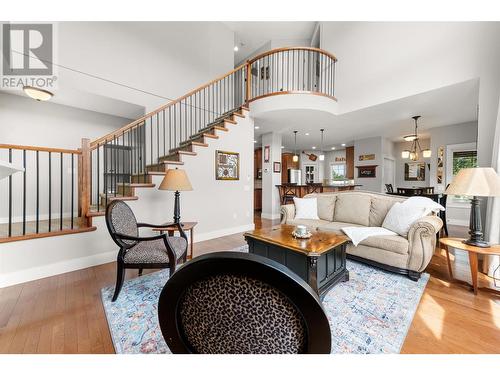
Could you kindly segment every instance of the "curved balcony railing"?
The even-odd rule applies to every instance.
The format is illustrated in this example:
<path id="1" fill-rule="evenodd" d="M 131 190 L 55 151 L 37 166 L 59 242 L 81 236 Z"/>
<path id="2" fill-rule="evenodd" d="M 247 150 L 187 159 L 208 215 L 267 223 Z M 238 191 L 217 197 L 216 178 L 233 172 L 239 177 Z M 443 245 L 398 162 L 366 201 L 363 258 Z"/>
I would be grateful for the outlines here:
<path id="1" fill-rule="evenodd" d="M 335 77 L 336 57 L 329 53 L 318 48 L 304 47 L 295 47 L 293 48 L 280 48 L 263 53 L 248 61 L 250 76 L 248 84 L 248 96 L 250 101 L 273 95 L 303 93 L 322 95 L 335 99 Z"/>
<path id="2" fill-rule="evenodd" d="M 273 95 L 303 93 L 321 95 L 334 99 L 336 57 L 320 49 L 308 47 L 293 47 L 272 50 L 257 56 L 224 75 L 153 111 L 125 126 L 88 144 L 89 176 L 90 191 L 88 197 L 91 209 L 97 211 L 105 209 L 109 199 L 122 194 L 130 182 L 141 182 L 141 177 L 145 176 L 149 166 L 155 166 L 160 158 L 167 156 L 171 151 L 183 145 L 199 132 L 219 122 L 243 106 L 255 100 Z"/>

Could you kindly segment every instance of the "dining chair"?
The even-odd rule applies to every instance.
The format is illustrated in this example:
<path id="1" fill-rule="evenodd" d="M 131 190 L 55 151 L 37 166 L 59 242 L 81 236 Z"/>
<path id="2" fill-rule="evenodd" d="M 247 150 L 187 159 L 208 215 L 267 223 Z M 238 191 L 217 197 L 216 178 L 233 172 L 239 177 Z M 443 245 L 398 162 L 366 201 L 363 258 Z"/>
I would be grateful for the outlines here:
<path id="1" fill-rule="evenodd" d="M 393 185 L 391 184 L 385 184 L 387 194 L 388 193 L 394 193 Z"/>
<path id="2" fill-rule="evenodd" d="M 307 194 L 318 193 L 322 193 L 323 191 L 323 184 L 321 183 L 308 183 L 307 186 Z"/>
<path id="3" fill-rule="evenodd" d="M 143 269 L 153 269 L 170 268 L 170 276 L 175 272 L 177 264 L 186 261 L 188 244 L 187 237 L 182 228 L 181 224 L 177 223 L 179 236 L 170 236 L 164 234 L 146 237 L 139 236 L 139 228 L 143 227 L 150 228 L 163 228 L 165 224 L 157 225 L 142 223 L 137 223 L 136 217 L 131 209 L 125 202 L 116 200 L 108 204 L 105 217 L 108 230 L 113 240 L 120 248 L 117 258 L 117 277 L 115 289 L 112 301 L 115 302 L 122 288 L 126 269 L 138 269 L 141 277 Z"/>
<path id="4" fill-rule="evenodd" d="M 306 282 L 286 267 L 273 260 L 254 254 L 238 252 L 216 252 L 197 257 L 179 268 L 166 283 L 160 295 L 158 305 L 158 319 L 162 334 L 172 354 L 299 354 L 303 353 L 326 354 L 331 352 L 331 333 L 328 319 L 318 296 Z"/>
<path id="5" fill-rule="evenodd" d="M 285 205 L 290 202 L 293 203 L 293 198 L 298 196 L 297 195 L 297 184 L 295 183 L 284 183 L 283 185 L 282 183 L 283 189 L 282 204 Z"/>

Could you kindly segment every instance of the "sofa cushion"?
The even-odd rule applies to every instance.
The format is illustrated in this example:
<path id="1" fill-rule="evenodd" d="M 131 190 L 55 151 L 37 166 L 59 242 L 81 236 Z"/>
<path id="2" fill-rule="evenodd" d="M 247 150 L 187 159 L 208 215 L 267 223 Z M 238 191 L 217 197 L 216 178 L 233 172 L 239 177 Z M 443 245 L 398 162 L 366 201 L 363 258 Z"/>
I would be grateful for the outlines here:
<path id="1" fill-rule="evenodd" d="M 286 224 L 293 225 L 304 225 L 311 228 L 316 229 L 320 226 L 322 226 L 331 223 L 325 220 L 301 219 L 294 219 L 290 220 L 287 220 Z"/>
<path id="2" fill-rule="evenodd" d="M 318 227 L 317 229 L 321 231 L 329 231 L 334 232 L 338 234 L 344 234 L 341 229 L 344 227 L 355 226 L 355 227 L 359 227 L 362 225 L 349 223 L 341 222 L 330 222 L 319 226 Z"/>
<path id="3" fill-rule="evenodd" d="M 294 197 L 293 199 L 295 207 L 295 219 L 310 219 L 317 220 L 319 219 L 318 215 L 317 202 L 317 198 L 311 199 L 307 199 Z"/>
<path id="4" fill-rule="evenodd" d="M 403 237 L 394 235 L 373 236 L 366 239 L 360 242 L 358 246 L 361 245 L 367 246 L 395 253 L 402 254 L 407 254 L 409 247 L 409 243 L 407 239 Z"/>
<path id="5" fill-rule="evenodd" d="M 426 213 L 424 208 L 409 208 L 402 204 L 403 203 L 396 202 L 391 208 L 387 214 L 382 225 L 385 228 L 397 233 L 402 236 L 407 236 L 409 229 L 414 222 L 421 218 L 425 216 Z"/>
<path id="6" fill-rule="evenodd" d="M 317 198 L 317 209 L 318 217 L 322 220 L 333 221 L 334 212 L 335 206 L 336 196 L 331 194 L 308 194 L 303 198 Z"/>
<path id="7" fill-rule="evenodd" d="M 337 195 L 337 199 L 335 204 L 334 221 L 360 225 L 369 226 L 369 218 L 371 203 L 371 197 L 367 195 L 352 193 L 342 193 Z"/>
<path id="8" fill-rule="evenodd" d="M 386 197 L 373 197 L 371 203 L 369 219 L 369 226 L 381 226 L 386 216 L 390 209 L 394 204 L 394 203 L 398 201 L 402 201 L 405 199 L 398 199 L 393 196 L 388 196 Z"/>

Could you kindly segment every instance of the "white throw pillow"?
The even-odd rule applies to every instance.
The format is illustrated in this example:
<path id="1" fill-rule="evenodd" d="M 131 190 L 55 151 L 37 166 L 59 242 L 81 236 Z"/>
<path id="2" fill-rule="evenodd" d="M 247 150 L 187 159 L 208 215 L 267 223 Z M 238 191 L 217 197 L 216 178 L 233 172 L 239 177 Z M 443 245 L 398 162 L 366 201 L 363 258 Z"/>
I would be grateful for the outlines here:
<path id="1" fill-rule="evenodd" d="M 317 198 L 298 198 L 294 197 L 295 211 L 295 219 L 312 219 L 319 220 L 317 206 Z"/>
<path id="2" fill-rule="evenodd" d="M 406 237 L 411 226 L 414 222 L 423 217 L 426 216 L 426 209 L 419 207 L 410 209 L 400 202 L 396 202 L 391 208 L 387 214 L 383 222 L 382 227 L 397 233 L 402 236 Z"/>

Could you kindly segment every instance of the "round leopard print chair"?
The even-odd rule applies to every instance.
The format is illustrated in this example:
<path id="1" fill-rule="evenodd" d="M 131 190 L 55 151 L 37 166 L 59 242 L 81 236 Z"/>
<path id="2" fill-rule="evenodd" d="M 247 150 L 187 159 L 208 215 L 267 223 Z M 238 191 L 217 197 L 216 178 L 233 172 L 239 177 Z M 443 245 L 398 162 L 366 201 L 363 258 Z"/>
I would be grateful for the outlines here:
<path id="1" fill-rule="evenodd" d="M 328 321 L 318 297 L 309 285 L 298 276 L 282 265 L 272 260 L 253 254 L 234 252 L 220 252 L 200 256 L 187 263 L 177 270 L 165 285 L 159 298 L 158 313 L 161 330 L 166 342 L 173 353 L 230 354 L 330 353 L 331 343 L 331 335 Z"/>

